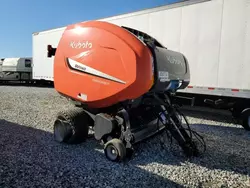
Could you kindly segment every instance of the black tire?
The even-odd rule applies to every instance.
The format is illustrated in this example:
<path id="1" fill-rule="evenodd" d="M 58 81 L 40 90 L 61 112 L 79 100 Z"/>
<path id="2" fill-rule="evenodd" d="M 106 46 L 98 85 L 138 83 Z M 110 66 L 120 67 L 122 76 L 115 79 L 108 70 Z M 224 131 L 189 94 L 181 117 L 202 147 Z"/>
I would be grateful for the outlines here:
<path id="1" fill-rule="evenodd" d="M 104 152 L 107 159 L 113 162 L 118 162 L 123 161 L 126 157 L 126 148 L 122 141 L 119 139 L 115 138 L 111 140 L 106 143 L 104 148 Z"/>
<path id="2" fill-rule="evenodd" d="M 243 110 L 241 114 L 242 122 L 242 126 L 243 126 L 245 130 L 250 131 L 250 108 L 248 109 Z"/>
<path id="3" fill-rule="evenodd" d="M 91 121 L 92 119 L 81 109 L 74 109 L 72 110 L 59 112 L 57 116 L 57 118 L 54 124 L 54 137 L 56 141 L 69 144 L 79 144 L 83 142 L 87 139 L 89 130 L 89 126 L 90 126 L 92 122 Z"/>

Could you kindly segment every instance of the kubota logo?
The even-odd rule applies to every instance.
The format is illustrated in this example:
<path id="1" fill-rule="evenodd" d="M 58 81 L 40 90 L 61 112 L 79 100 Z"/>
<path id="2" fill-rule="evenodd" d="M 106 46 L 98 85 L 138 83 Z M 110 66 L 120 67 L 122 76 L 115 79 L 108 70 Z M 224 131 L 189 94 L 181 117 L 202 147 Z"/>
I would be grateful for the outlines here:
<path id="1" fill-rule="evenodd" d="M 72 41 L 74 42 L 70 42 L 70 47 L 75 49 L 86 48 L 92 48 L 92 43 L 87 41 L 85 42 L 78 42 Z"/>
<path id="2" fill-rule="evenodd" d="M 183 67 L 185 67 L 185 63 L 182 61 L 176 58 L 169 56 L 167 56 L 167 59 L 169 63 L 182 66 Z"/>

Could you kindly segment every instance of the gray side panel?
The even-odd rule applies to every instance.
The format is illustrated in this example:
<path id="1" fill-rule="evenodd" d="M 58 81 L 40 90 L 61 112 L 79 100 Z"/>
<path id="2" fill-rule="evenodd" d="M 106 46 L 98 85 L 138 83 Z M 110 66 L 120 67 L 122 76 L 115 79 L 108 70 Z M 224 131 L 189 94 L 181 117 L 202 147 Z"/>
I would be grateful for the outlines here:
<path id="1" fill-rule="evenodd" d="M 189 68 L 188 63 L 185 58 L 183 54 L 163 48 L 155 47 L 154 52 L 154 62 L 156 75 L 155 86 L 155 90 L 160 91 L 164 91 L 168 89 L 171 80 L 172 81 L 176 81 L 176 83 L 183 82 L 183 87 L 186 87 L 189 82 L 190 76 Z"/>

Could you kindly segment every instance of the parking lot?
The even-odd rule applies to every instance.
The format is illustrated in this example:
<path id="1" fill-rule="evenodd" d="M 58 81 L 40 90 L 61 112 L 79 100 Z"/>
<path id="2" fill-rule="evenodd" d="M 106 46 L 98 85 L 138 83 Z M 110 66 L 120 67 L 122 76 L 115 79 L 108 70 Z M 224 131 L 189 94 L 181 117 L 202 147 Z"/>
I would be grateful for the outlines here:
<path id="1" fill-rule="evenodd" d="M 64 109 L 75 108 L 70 102 L 61 96 L 52 88 L 25 87 L 23 86 L 0 86 L 0 187 L 97 187 L 250 187 L 250 133 L 243 129 L 240 125 L 236 125 L 230 122 L 230 116 L 211 112 L 185 111 L 192 128 L 204 136 L 207 146 L 207 150 L 201 157 L 188 160 L 182 155 L 182 151 L 174 144 L 171 146 L 165 134 L 159 135 L 137 145 L 135 154 L 131 160 L 125 163 L 113 163 L 108 161 L 103 153 L 102 146 L 93 137 L 79 145 L 70 145 L 60 144 L 54 141 L 53 136 L 53 123 L 58 112 Z M 165 145 L 160 144 L 163 140 Z"/>

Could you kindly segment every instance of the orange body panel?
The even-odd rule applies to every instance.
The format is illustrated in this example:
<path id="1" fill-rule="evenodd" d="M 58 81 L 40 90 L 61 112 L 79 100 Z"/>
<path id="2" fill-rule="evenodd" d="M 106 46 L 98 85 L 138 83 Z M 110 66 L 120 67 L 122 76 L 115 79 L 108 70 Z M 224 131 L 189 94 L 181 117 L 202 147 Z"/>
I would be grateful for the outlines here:
<path id="1" fill-rule="evenodd" d="M 92 108 L 98 108 L 107 107 L 125 100 L 137 98 L 147 92 L 152 87 L 153 81 L 153 59 L 150 50 L 135 36 L 126 30 L 118 26 L 106 22 L 94 21 L 90 21 L 68 26 L 64 32 L 57 48 L 54 61 L 54 84 L 57 91 L 74 99 L 85 103 Z"/>

